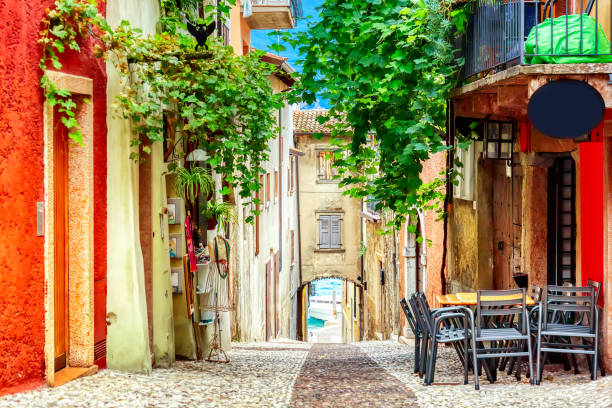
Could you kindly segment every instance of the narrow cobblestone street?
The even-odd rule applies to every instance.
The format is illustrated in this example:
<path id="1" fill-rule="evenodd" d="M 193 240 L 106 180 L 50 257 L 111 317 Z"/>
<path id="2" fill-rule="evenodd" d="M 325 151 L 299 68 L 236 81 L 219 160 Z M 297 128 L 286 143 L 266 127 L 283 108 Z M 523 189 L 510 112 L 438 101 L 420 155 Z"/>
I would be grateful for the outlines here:
<path id="1" fill-rule="evenodd" d="M 541 386 L 531 386 L 524 380 L 518 384 L 514 377 L 502 374 L 498 383 L 491 385 L 484 379 L 481 391 L 474 391 L 472 376 L 469 385 L 463 385 L 461 367 L 452 350 L 441 349 L 436 376 L 436 385 L 424 387 L 419 377 L 412 374 L 412 348 L 395 342 L 366 342 L 349 345 L 341 344 L 309 344 L 284 341 L 271 343 L 235 344 L 230 354 L 231 364 L 215 364 L 187 361 L 177 362 L 174 369 L 155 369 L 151 376 L 128 374 L 106 369 L 96 375 L 77 380 L 57 388 L 44 388 L 0 398 L 0 407 L 417 407 L 612 407 L 612 376 L 606 376 L 592 383 L 585 373 L 575 375 L 569 371 L 545 372 Z"/>

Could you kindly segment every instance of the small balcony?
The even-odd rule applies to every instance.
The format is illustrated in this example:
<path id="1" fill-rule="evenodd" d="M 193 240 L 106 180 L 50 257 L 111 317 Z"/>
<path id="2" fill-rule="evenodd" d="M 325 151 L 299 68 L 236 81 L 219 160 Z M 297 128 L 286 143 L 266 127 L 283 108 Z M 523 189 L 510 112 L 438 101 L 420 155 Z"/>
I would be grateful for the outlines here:
<path id="1" fill-rule="evenodd" d="M 555 64 L 608 63 L 612 62 L 612 49 L 610 45 L 611 31 L 611 8 L 612 0 L 552 0 L 542 1 L 512 0 L 477 0 L 472 3 L 472 11 L 467 30 L 460 47 L 465 58 L 465 64 L 461 73 L 461 80 L 475 80 L 504 70 L 516 65 Z"/>
<path id="2" fill-rule="evenodd" d="M 249 1 L 251 10 L 247 15 L 246 11 L 248 7 L 241 7 L 243 16 L 251 29 L 291 29 L 295 27 L 296 19 L 302 16 L 302 9 L 301 0 L 243 0 L 243 4 Z"/>

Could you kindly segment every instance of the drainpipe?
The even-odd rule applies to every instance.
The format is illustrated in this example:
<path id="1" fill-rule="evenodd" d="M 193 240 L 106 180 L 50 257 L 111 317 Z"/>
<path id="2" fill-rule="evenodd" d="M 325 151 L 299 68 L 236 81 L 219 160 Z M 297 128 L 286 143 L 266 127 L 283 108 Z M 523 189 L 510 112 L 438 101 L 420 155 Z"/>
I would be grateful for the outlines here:
<path id="1" fill-rule="evenodd" d="M 453 188 L 448 171 L 453 164 L 453 155 L 452 151 L 449 151 L 446 162 L 446 176 L 444 204 L 444 209 L 445 213 L 443 221 L 443 248 L 441 268 L 440 272 L 441 284 L 441 292 L 444 296 L 447 292 L 447 286 L 445 273 L 447 257 L 448 222 L 450 198 L 452 195 L 452 188 Z M 446 125 L 447 133 L 447 145 L 454 146 L 455 125 L 455 119 L 454 104 L 452 100 L 447 101 L 447 121 Z"/>

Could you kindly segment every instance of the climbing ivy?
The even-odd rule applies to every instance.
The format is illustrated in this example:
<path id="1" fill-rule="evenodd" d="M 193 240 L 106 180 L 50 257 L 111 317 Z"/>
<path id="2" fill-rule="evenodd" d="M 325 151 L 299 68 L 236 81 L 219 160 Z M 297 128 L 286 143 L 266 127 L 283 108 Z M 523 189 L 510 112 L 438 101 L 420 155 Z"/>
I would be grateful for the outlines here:
<path id="1" fill-rule="evenodd" d="M 235 0 L 220 0 L 216 7 L 208 5 L 199 11 L 195 0 L 162 0 L 162 13 L 156 35 L 145 35 L 127 21 L 122 21 L 118 27 L 112 28 L 98 10 L 95 0 L 57 0 L 53 9 L 46 12 L 39 42 L 43 47 L 40 67 L 43 71 L 41 82 L 48 103 L 53 106 L 59 105 L 59 111 L 72 139 L 82 144 L 82 136 L 75 114 L 76 104 L 69 92 L 54 85 L 45 73 L 48 68 L 60 70 L 62 66 L 59 56 L 68 49 L 80 52 L 80 43 L 87 41 L 92 42 L 94 55 L 112 62 L 121 75 L 122 91 L 115 104 L 118 113 L 131 120 L 135 136 L 133 146 L 142 145 L 142 152 L 151 153 L 147 142 L 166 142 L 170 149 L 180 144 L 183 148 L 176 151 L 189 152 L 197 148 L 205 150 L 209 157 L 207 162 L 230 186 L 239 187 L 240 196 L 256 202 L 254 194 L 260 187 L 258 174 L 264 171 L 260 164 L 268 158 L 267 142 L 278 134 L 273 111 L 282 107 L 284 95 L 272 93 L 269 77 L 276 68 L 262 61 L 260 51 L 237 57 L 231 49 L 210 36 L 204 45 L 188 32 L 187 23 L 206 27 L 218 16 L 226 19 Z M 169 168 L 174 169 L 183 155 L 178 153 L 171 156 L 175 162 Z M 229 194 L 228 187 L 224 187 L 220 193 Z M 132 158 L 139 159 L 139 153 L 133 153 Z"/>
<path id="2" fill-rule="evenodd" d="M 455 56 L 454 37 L 465 28 L 466 14 L 462 9 L 453 9 L 453 0 L 326 0 L 319 10 L 319 19 L 309 25 L 305 31 L 296 34 L 276 33 L 298 50 L 301 57 L 301 82 L 295 93 L 305 102 L 312 105 L 317 99 L 330 103 L 329 114 L 318 119 L 322 124 L 333 118 L 330 128 L 333 143 L 339 147 L 335 162 L 346 193 L 359 198 L 369 197 L 379 203 L 377 208 L 391 210 L 397 215 L 388 226 L 397 226 L 419 207 L 438 208 L 442 199 L 445 174 L 437 181 L 423 185 L 420 176 L 424 162 L 434 154 L 450 149 L 445 142 L 446 105 L 462 62 Z"/>

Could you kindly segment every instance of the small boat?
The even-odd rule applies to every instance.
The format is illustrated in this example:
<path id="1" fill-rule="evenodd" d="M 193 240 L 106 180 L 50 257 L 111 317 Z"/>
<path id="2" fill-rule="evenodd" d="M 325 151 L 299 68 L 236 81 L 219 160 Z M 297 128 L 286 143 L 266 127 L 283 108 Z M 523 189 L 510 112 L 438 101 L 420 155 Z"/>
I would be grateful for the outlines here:
<path id="1" fill-rule="evenodd" d="M 337 319 L 342 313 L 340 297 L 328 295 L 316 295 L 314 296 L 310 296 L 308 314 L 312 318 L 324 321 L 329 321 Z M 334 314 L 334 308 L 335 306 L 335 313 Z"/>

